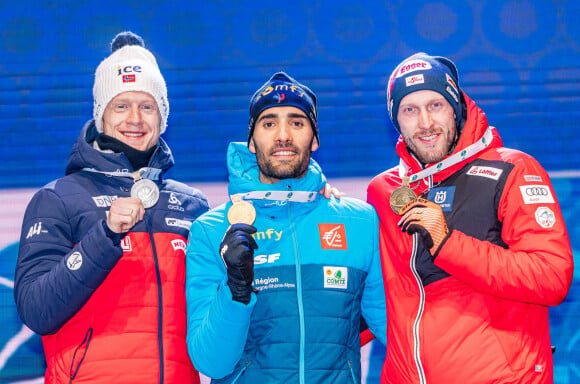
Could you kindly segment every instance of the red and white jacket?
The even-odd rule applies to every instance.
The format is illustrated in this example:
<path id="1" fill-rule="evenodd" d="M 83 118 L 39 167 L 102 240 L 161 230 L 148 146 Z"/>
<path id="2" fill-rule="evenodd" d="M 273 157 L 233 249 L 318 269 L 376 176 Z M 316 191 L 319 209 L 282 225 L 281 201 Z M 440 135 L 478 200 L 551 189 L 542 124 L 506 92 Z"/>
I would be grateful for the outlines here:
<path id="1" fill-rule="evenodd" d="M 453 165 L 426 178 L 412 181 L 410 186 L 416 193 L 436 202 L 442 207 L 450 233 L 433 259 L 417 237 L 403 233 L 397 225 L 400 218 L 390 208 L 389 199 L 393 190 L 401 185 L 403 176 L 410 176 L 423 170 L 421 165 L 409 152 L 401 137 L 395 148 L 401 159 L 401 164 L 374 177 L 368 188 L 368 202 L 376 208 L 380 218 L 380 244 L 387 302 L 387 355 L 380 383 L 410 384 L 415 383 L 543 383 L 553 383 L 553 366 L 549 329 L 548 307 L 558 305 L 566 296 L 572 280 L 573 268 L 572 253 L 566 228 L 554 191 L 547 173 L 534 158 L 522 152 L 504 147 L 497 131 L 491 126 L 482 150 L 470 156 L 466 148 L 480 140 L 488 128 L 487 116 L 466 95 L 467 119 L 456 147 L 451 155 L 460 154 Z"/>

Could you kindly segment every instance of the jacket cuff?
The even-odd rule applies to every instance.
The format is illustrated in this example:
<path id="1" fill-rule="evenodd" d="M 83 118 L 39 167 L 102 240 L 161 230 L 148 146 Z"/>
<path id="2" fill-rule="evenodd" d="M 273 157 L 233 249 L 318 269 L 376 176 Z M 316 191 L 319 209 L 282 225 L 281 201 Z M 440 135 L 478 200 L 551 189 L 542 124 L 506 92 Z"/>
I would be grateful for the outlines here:
<path id="1" fill-rule="evenodd" d="M 451 235 L 451 234 L 453 231 L 454 230 L 450 230 L 443 240 L 441 242 L 439 246 L 436 250 L 432 256 L 433 260 L 435 260 L 435 259 L 444 245 Z"/>
<path id="2" fill-rule="evenodd" d="M 110 229 L 106 223 L 103 219 L 102 224 L 103 228 L 106 235 L 112 241 L 115 246 L 119 246 L 121 242 L 121 241 L 126 234 L 127 233 L 118 233 L 114 232 Z"/>

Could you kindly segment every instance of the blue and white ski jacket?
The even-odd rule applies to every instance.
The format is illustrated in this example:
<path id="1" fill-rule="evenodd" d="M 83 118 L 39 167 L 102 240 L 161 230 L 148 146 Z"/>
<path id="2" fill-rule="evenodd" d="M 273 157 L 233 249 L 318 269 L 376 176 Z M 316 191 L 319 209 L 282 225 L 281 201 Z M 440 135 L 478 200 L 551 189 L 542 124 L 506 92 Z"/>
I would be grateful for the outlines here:
<path id="1" fill-rule="evenodd" d="M 186 292 L 188 319 L 188 350 L 195 367 L 218 383 L 361 383 L 359 324 L 362 315 L 374 334 L 384 343 L 386 336 L 386 314 L 384 289 L 379 254 L 377 214 L 369 204 L 353 198 L 327 199 L 318 193 L 327 182 L 317 163 L 311 159 L 307 175 L 299 179 L 287 179 L 275 184 L 260 184 L 257 160 L 244 143 L 231 143 L 228 149 L 229 195 L 252 193 L 251 200 L 257 212 L 255 240 L 259 246 L 254 255 L 255 273 L 254 287 L 258 290 L 248 305 L 233 301 L 227 282 L 226 269 L 219 254 L 219 246 L 229 226 L 226 216 L 232 203 L 228 202 L 200 216 L 192 225 L 186 256 Z"/>

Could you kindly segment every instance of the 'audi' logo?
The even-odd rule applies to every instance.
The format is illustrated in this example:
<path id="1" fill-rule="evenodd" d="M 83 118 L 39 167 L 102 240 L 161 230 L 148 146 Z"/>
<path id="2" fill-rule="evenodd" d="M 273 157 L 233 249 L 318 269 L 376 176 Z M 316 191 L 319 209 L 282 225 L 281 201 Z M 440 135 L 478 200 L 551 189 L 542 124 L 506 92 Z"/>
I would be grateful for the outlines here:
<path id="1" fill-rule="evenodd" d="M 545 187 L 527 187 L 525 190 L 526 195 L 531 196 L 548 196 L 549 192 L 547 188 Z"/>

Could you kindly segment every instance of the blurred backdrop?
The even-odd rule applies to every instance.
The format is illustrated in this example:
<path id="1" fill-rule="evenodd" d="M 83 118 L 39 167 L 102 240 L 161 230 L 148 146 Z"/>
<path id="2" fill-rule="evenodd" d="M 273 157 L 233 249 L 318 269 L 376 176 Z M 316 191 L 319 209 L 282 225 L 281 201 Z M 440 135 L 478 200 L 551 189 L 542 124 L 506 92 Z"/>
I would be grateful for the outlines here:
<path id="1" fill-rule="evenodd" d="M 110 53 L 109 43 L 116 33 L 128 29 L 140 34 L 156 57 L 167 82 L 171 109 L 165 136 L 177 161 L 169 176 L 194 185 L 205 191 L 214 206 L 226 200 L 225 152 L 229 141 L 246 141 L 249 97 L 272 73 L 282 70 L 311 87 L 318 96 L 321 148 L 314 154 L 332 184 L 353 196 L 366 199 L 366 186 L 371 177 L 397 163 L 394 145 L 397 138 L 387 117 L 385 85 L 392 70 L 402 59 L 417 51 L 451 57 L 459 67 L 461 88 L 486 111 L 490 124 L 497 127 L 506 145 L 532 154 L 549 171 L 567 222 L 577 263 L 580 229 L 575 220 L 580 212 L 580 137 L 578 133 L 580 112 L 580 2 L 572 0 L 490 0 L 402 1 L 295 0 L 291 2 L 206 0 L 202 1 L 86 0 L 81 2 L 30 0 L 0 2 L 0 383 L 40 382 L 43 370 L 41 339 L 22 326 L 15 311 L 12 295 L 14 270 L 22 213 L 35 190 L 63 174 L 69 151 L 83 124 L 92 116 L 92 89 L 94 68 Z M 580 279 L 576 273 L 574 284 L 564 304 L 551 310 L 551 328 L 557 383 L 580 383 Z M 374 345 L 365 354 L 368 383 L 378 383 L 377 369 L 385 350 Z"/>

